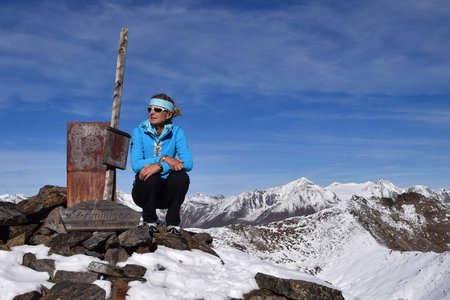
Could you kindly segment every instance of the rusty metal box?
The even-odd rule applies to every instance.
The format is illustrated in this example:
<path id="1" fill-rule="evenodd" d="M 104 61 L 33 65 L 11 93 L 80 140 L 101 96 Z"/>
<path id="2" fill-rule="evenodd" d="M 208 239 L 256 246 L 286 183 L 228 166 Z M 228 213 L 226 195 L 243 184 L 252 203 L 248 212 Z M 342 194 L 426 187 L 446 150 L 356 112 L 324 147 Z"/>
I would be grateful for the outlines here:
<path id="1" fill-rule="evenodd" d="M 106 128 L 110 124 L 107 122 L 69 122 L 67 126 L 67 207 L 86 201 L 102 200 L 104 191 L 106 171 L 107 167 L 103 163 L 103 151 L 105 143 Z"/>

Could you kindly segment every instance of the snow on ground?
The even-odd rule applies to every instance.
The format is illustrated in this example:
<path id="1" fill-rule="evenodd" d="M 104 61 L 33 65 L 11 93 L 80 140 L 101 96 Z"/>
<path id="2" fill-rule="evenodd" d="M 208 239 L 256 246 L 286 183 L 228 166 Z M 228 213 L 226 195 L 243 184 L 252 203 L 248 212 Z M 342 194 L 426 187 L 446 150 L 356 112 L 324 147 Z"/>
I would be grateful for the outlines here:
<path id="1" fill-rule="evenodd" d="M 213 236 L 220 236 L 224 240 L 215 240 L 215 250 L 226 264 L 216 257 L 199 251 L 181 251 L 160 246 L 155 253 L 141 254 L 134 254 L 123 265 L 130 263 L 142 265 L 148 269 L 145 277 L 148 282 L 142 283 L 137 281 L 130 283 L 129 299 L 216 299 L 241 298 L 243 294 L 257 288 L 254 277 L 258 271 L 280 277 L 312 281 L 329 286 L 325 281 L 332 282 L 334 288 L 343 290 L 346 299 L 427 300 L 450 300 L 450 252 L 440 253 L 406 252 L 392 251 L 380 245 L 351 218 L 344 202 L 354 195 L 366 197 L 378 196 L 386 196 L 403 192 L 385 180 L 374 183 L 368 182 L 364 184 L 333 184 L 325 188 L 335 193 L 343 201 L 331 208 L 319 212 L 317 220 L 314 216 L 291 219 L 299 221 L 285 225 L 287 230 L 292 230 L 291 234 L 285 236 L 285 240 L 280 239 L 276 242 L 284 242 L 281 250 L 274 253 L 260 252 L 253 248 L 251 243 L 246 245 L 250 255 L 228 246 L 233 243 L 245 243 L 244 237 L 234 234 L 227 228 L 209 229 Z M 9 251 L 0 251 L 0 293 L 3 299 L 12 299 L 15 295 L 39 289 L 40 285 L 51 287 L 47 273 L 34 271 L 21 265 L 23 254 L 27 252 L 35 253 L 37 257 L 55 259 L 57 270 L 83 271 L 91 261 L 99 259 L 83 255 L 68 257 L 53 254 L 48 257 L 48 247 L 41 246 L 18 246 Z M 402 218 L 411 222 L 423 223 L 412 206 L 404 204 Z M 119 202 L 136 210 L 141 210 L 133 202 L 130 195 L 122 193 Z M 317 265 L 319 278 L 301 273 L 297 270 L 307 268 L 314 269 Z M 109 282 L 99 279 L 96 284 L 105 289 L 109 296 L 111 288 Z M 20 197 L 4 197 L 0 201 L 19 202 Z M 249 232 L 248 236 L 254 244 L 256 237 Z M 264 262 L 255 256 L 264 257 Z"/>
<path id="2" fill-rule="evenodd" d="M 203 299 L 208 300 L 236 298 L 242 298 L 245 293 L 258 288 L 254 278 L 257 272 L 260 272 L 282 278 L 299 279 L 314 282 L 331 287 L 328 283 L 310 275 L 304 274 L 258 259 L 238 250 L 228 247 L 220 247 L 215 250 L 221 258 L 196 250 L 190 251 L 182 251 L 160 246 L 154 253 L 140 254 L 135 253 L 125 262 L 118 264 L 122 266 L 129 264 L 137 264 L 148 268 L 145 276 L 146 282 L 135 281 L 130 283 L 127 300 L 176 299 Z M 53 254 L 48 257 L 48 247 L 40 246 L 18 246 L 9 251 L 0 251 L 0 292 L 4 300 L 12 299 L 16 295 L 39 289 L 40 284 L 50 288 L 53 284 L 48 282 L 49 277 L 46 272 L 38 272 L 21 265 L 23 255 L 28 252 L 34 253 L 38 259 L 48 258 L 56 260 L 56 270 L 79 271 L 86 271 L 90 261 L 101 261 L 96 258 L 84 255 L 76 255 L 69 257 Z M 111 292 L 111 287 L 108 281 L 98 280 L 94 283 L 105 289 L 108 297 Z M 350 296 L 346 296 L 346 299 L 355 299 Z"/>
<path id="3" fill-rule="evenodd" d="M 243 245 L 246 252 L 285 267 L 298 270 L 318 270 L 317 277 L 329 282 L 339 289 L 360 299 L 367 300 L 381 299 L 386 300 L 450 300 L 450 251 L 443 253 L 425 252 L 407 252 L 393 251 L 379 244 L 351 215 L 345 201 L 333 207 L 322 211 L 310 216 L 291 218 L 281 222 L 257 226 L 249 229 L 243 234 L 235 231 L 228 227 L 224 228 L 212 228 L 207 230 L 214 238 L 214 245 Z M 417 219 L 415 212 L 411 207 L 407 206 L 404 210 L 407 219 Z M 267 247 L 259 247 L 260 243 Z M 271 230 L 276 234 L 271 236 Z"/>
<path id="4" fill-rule="evenodd" d="M 405 252 L 393 251 L 381 246 L 374 241 L 363 236 L 359 236 L 350 244 L 346 245 L 346 250 L 342 252 L 340 256 L 336 256 L 328 263 L 326 268 L 317 276 L 362 299 L 368 300 L 375 299 L 395 300 L 399 299 L 418 300 L 441 300 L 450 299 L 450 252 L 441 253 L 427 252 Z"/>

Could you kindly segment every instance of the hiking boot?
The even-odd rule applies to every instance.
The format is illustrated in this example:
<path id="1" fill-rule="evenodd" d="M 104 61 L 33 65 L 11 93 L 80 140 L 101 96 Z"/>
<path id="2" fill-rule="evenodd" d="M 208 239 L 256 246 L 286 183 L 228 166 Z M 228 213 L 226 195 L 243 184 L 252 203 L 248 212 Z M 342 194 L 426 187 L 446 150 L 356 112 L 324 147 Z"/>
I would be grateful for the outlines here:
<path id="1" fill-rule="evenodd" d="M 180 228 L 179 226 L 169 225 L 167 228 L 167 232 L 174 234 L 175 234 L 179 235 L 180 233 Z"/>
<path id="2" fill-rule="evenodd" d="M 151 234 L 159 232 L 158 231 L 157 223 L 155 222 L 147 223 L 149 222 L 144 222 L 144 225 L 148 227 Z"/>

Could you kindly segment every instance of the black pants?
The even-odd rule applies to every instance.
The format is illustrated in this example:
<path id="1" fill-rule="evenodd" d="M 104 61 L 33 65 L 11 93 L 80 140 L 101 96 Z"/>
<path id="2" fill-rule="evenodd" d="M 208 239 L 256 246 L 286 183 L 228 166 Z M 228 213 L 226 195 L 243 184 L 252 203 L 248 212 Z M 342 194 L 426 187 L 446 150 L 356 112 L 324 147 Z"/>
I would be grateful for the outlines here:
<path id="1" fill-rule="evenodd" d="M 188 190 L 190 182 L 189 177 L 185 171 L 176 171 L 178 172 L 173 172 L 165 179 L 161 178 L 159 173 L 153 175 L 144 181 L 139 179 L 138 174 L 136 176 L 132 191 L 132 197 L 134 202 L 143 209 L 143 218 L 144 222 L 152 223 L 158 220 L 156 209 L 167 209 L 166 220 L 167 225 L 180 226 L 180 209 Z"/>

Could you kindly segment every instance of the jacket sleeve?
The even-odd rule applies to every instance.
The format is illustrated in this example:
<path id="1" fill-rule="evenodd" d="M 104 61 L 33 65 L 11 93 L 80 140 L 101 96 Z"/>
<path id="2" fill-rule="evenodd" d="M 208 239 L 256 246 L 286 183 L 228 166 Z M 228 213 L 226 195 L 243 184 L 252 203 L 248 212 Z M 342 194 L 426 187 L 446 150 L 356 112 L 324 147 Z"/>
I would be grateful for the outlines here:
<path id="1" fill-rule="evenodd" d="M 179 129 L 176 136 L 176 148 L 179 159 L 183 161 L 184 169 L 187 173 L 188 172 L 193 169 L 193 160 L 192 155 L 188 147 L 187 139 L 186 138 L 184 132 L 180 127 Z"/>
<path id="2" fill-rule="evenodd" d="M 153 157 L 145 157 L 144 143 L 143 136 L 139 127 L 138 127 L 133 130 L 131 137 L 131 149 L 130 153 L 131 161 L 131 167 L 135 173 L 139 173 L 142 168 L 148 164 L 157 163 L 160 159 Z"/>

